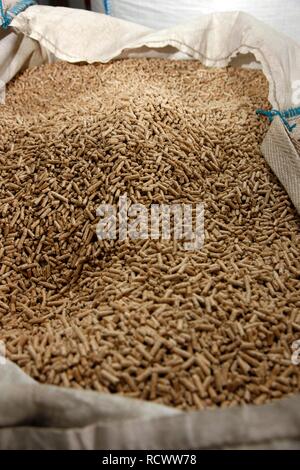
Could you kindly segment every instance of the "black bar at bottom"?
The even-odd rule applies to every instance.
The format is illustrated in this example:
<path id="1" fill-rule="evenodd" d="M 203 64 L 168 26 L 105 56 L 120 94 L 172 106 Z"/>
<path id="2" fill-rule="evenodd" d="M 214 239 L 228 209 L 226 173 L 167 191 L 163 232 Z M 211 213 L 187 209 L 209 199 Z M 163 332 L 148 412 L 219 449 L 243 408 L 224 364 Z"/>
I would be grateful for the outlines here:
<path id="1" fill-rule="evenodd" d="M 54 464 L 66 464 L 90 470 L 94 468 L 104 468 L 121 466 L 134 469 L 147 467 L 148 468 L 159 465 L 172 466 L 186 466 L 194 468 L 205 468 L 201 466 L 208 464 L 211 465 L 215 464 L 223 466 L 227 465 L 231 470 L 235 469 L 244 470 L 248 469 L 256 470 L 253 466 L 257 464 L 271 466 L 274 462 L 277 466 L 284 465 L 284 469 L 290 464 L 294 466 L 300 463 L 300 450 L 284 451 L 273 451 L 254 450 L 250 451 L 216 450 L 178 450 L 164 451 L 166 450 L 144 451 L 127 450 L 121 451 L 112 450 L 86 451 L 50 451 L 0 451 L 0 456 L 1 468 L 6 468 L 4 464 L 11 464 L 15 463 L 23 466 L 27 463 L 30 464 L 30 469 L 39 468 Z"/>

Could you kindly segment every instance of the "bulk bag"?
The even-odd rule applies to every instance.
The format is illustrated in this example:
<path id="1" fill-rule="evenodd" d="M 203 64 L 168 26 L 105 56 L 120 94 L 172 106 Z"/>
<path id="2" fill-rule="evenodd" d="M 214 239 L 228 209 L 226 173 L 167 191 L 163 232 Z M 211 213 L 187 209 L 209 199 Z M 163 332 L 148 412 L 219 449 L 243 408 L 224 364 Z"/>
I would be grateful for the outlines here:
<path id="1" fill-rule="evenodd" d="M 234 407 L 230 409 L 206 410 L 194 412 L 186 412 L 153 403 L 90 391 L 74 390 L 37 383 L 14 364 L 7 360 L 5 364 L 0 365 L 0 382 L 2 393 L 0 399 L 0 447 L 7 449 L 25 448 L 74 449 L 145 449 L 256 448 L 300 448 L 300 395 L 277 401 L 268 405 Z M 299 119 L 286 111 L 296 106 L 295 84 L 300 74 L 300 49 L 297 44 L 283 37 L 254 18 L 242 13 L 213 14 L 201 17 L 189 23 L 162 31 L 153 31 L 148 28 L 98 14 L 69 9 L 33 6 L 16 17 L 11 24 L 14 40 L 29 40 L 36 65 L 58 60 L 73 62 L 106 62 L 118 58 L 149 56 L 182 59 L 196 58 L 207 66 L 224 67 L 243 56 L 247 63 L 260 63 L 270 85 L 269 101 L 279 114 L 270 115 L 272 123 L 263 144 L 264 155 L 288 192 L 296 208 L 300 212 L 299 187 Z M 2 83 L 6 83 L 17 73 L 28 65 L 28 52 L 12 50 L 11 60 L 14 65 L 8 75 L 5 68 L 0 69 Z M 292 132 L 285 127 L 298 124 Z"/>

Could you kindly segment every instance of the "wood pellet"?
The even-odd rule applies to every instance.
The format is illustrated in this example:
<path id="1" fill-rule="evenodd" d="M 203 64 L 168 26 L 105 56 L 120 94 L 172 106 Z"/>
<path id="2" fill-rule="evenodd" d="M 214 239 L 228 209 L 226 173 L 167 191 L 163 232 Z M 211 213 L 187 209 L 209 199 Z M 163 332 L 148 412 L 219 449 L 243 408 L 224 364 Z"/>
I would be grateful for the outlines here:
<path id="1" fill-rule="evenodd" d="M 300 220 L 286 193 L 264 160 L 259 147 L 269 125 L 255 114 L 256 108 L 268 108 L 268 84 L 261 71 L 234 68 L 208 69 L 196 61 L 172 61 L 156 59 L 129 59 L 115 61 L 110 64 L 79 65 L 60 62 L 27 70 L 9 84 L 0 115 L 0 339 L 5 343 L 7 356 L 38 382 L 61 386 L 93 390 L 147 400 L 185 410 L 232 406 L 245 403 L 262 404 L 298 392 L 300 388 L 300 366 L 291 365 L 292 343 L 300 338 Z M 151 204 L 205 204 L 205 243 L 199 251 L 186 251 L 177 240 L 97 240 L 96 231 L 98 220 L 96 209 L 102 202 L 116 204 L 125 192 L 132 203 L 139 202 L 149 208 Z"/>

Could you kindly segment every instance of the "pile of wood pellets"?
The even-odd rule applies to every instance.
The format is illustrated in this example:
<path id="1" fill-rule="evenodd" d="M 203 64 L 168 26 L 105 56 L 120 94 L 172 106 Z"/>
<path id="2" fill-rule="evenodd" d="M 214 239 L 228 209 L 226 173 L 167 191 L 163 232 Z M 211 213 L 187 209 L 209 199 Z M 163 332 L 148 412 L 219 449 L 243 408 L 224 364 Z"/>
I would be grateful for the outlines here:
<path id="1" fill-rule="evenodd" d="M 171 61 L 159 59 L 130 59 L 115 61 L 109 64 L 77 65 L 60 62 L 27 70 L 8 84 L 5 105 L 0 109 L 0 338 L 5 344 L 8 357 L 40 383 L 94 390 L 147 400 L 185 410 L 250 403 L 260 404 L 300 391 L 300 367 L 291 363 L 292 345 L 300 336 L 300 221 L 286 193 L 264 160 L 259 148 L 268 126 L 264 119 L 255 115 L 256 108 L 268 108 L 268 84 L 261 71 L 230 68 L 208 69 L 196 61 Z M 201 250 L 187 251 L 176 239 L 99 240 L 95 231 L 99 220 L 96 210 L 103 202 L 116 204 L 124 193 L 135 204 L 205 204 L 205 241 Z"/>

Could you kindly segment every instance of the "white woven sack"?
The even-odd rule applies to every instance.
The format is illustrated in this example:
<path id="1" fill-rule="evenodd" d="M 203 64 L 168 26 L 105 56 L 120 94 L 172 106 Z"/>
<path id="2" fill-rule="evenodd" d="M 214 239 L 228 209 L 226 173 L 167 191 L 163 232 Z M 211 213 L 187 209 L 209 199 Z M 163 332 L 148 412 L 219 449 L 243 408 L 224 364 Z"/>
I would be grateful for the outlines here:
<path id="1" fill-rule="evenodd" d="M 300 44 L 300 4 L 299 0 L 201 0 L 183 0 L 179 1 L 173 0 L 92 0 L 92 6 L 93 10 L 104 13 L 106 8 L 112 16 L 144 25 L 156 29 L 161 29 L 169 27 L 184 21 L 193 19 L 197 16 L 204 15 L 216 12 L 235 11 L 243 11 L 254 16 L 280 32 L 285 34 L 295 40 Z"/>

